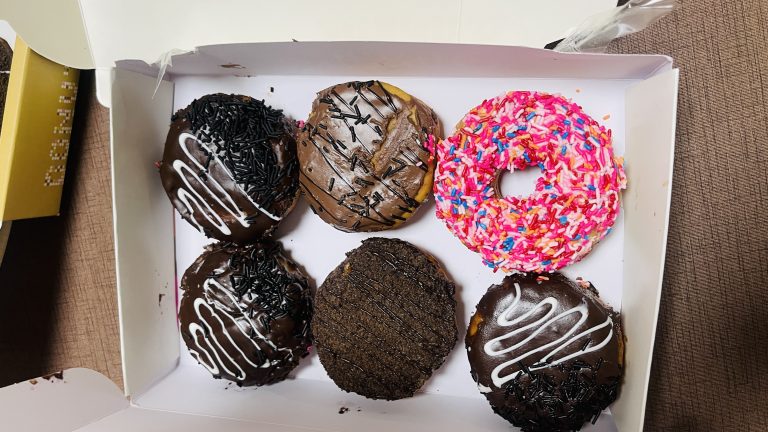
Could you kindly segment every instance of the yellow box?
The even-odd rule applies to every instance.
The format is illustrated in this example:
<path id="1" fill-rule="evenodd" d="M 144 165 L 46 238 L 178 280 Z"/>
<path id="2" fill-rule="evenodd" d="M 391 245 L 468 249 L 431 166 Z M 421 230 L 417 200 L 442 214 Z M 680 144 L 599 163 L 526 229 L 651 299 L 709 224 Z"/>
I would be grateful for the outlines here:
<path id="1" fill-rule="evenodd" d="M 15 44 L 2 127 L 0 134 L 0 220 L 4 221 L 54 215 L 58 215 L 72 127 L 79 71 L 53 62 L 32 51 L 25 42 L 18 37 Z"/>

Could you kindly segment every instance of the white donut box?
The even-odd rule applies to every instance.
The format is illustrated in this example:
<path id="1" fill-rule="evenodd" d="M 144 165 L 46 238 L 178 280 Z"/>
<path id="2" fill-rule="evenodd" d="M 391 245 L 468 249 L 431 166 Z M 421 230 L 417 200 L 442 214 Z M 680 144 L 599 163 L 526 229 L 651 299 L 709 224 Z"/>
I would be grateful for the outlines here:
<path id="1" fill-rule="evenodd" d="M 87 369 L 67 369 L 62 380 L 35 380 L 0 389 L 0 419 L 8 431 L 444 431 L 506 431 L 512 427 L 493 413 L 470 376 L 463 340 L 469 316 L 488 286 L 504 277 L 482 265 L 481 258 L 461 245 L 435 217 L 431 200 L 401 228 L 373 235 L 403 238 L 439 258 L 457 284 L 459 340 L 444 364 L 414 398 L 392 402 L 371 400 L 339 390 L 325 373 L 313 352 L 285 382 L 262 388 L 241 388 L 213 378 L 189 356 L 180 337 L 176 316 L 177 280 L 208 241 L 174 213 L 153 163 L 160 159 L 171 114 L 201 95 L 213 92 L 243 93 L 262 99 L 297 119 L 305 118 L 317 90 L 345 80 L 381 79 L 398 86 L 432 106 L 449 133 L 466 110 L 506 90 L 527 89 L 562 93 L 583 106 L 586 112 L 612 129 L 616 151 L 625 158 L 629 185 L 622 197 L 623 212 L 613 231 L 583 261 L 563 271 L 592 281 L 608 303 L 622 312 L 627 339 L 625 380 L 618 400 L 584 431 L 642 431 L 662 283 L 670 203 L 678 82 L 678 71 L 667 56 L 564 54 L 538 48 L 562 37 L 584 18 L 615 6 L 615 0 L 552 0 L 533 2 L 494 0 L 437 0 L 388 2 L 285 0 L 280 2 L 132 1 L 66 0 L 37 8 L 8 6 L 0 14 L 34 50 L 64 65 L 97 69 L 97 96 L 111 111 L 112 174 L 118 293 L 124 392 L 104 376 Z M 316 285 L 368 234 L 344 234 L 321 222 L 302 201 L 282 224 L 276 236 L 293 258 L 304 266 Z M 538 172 L 531 169 L 504 176 L 504 194 L 529 192 Z M 158 60 L 168 67 L 160 80 Z"/>

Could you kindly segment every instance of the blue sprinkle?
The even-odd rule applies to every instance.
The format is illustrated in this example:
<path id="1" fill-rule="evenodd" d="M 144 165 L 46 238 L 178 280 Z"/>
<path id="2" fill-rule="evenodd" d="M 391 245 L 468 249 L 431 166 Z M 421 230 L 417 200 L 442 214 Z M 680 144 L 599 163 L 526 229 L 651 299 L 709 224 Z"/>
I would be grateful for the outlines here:
<path id="1" fill-rule="evenodd" d="M 546 265 L 544 266 L 551 264 L 552 261 L 550 260 L 544 260 L 546 261 L 542 261 L 542 265 Z"/>
<path id="2" fill-rule="evenodd" d="M 479 227 L 483 229 L 483 230 L 487 230 L 487 226 L 483 223 L 480 223 L 478 222 Z"/>
<path id="3" fill-rule="evenodd" d="M 487 212 L 485 209 L 483 209 L 478 212 L 479 217 L 480 216 L 485 216 Z"/>
<path id="4" fill-rule="evenodd" d="M 592 191 L 595 191 L 596 189 L 597 188 L 593 185 L 588 185 L 587 188 Z"/>
<path id="5" fill-rule="evenodd" d="M 482 125 L 483 127 L 482 123 L 478 125 L 474 130 L 474 132 L 477 132 L 482 129 Z"/>
<path id="6" fill-rule="evenodd" d="M 567 217 L 565 216 L 561 216 L 559 219 L 562 224 L 566 224 L 567 222 Z"/>
<path id="7" fill-rule="evenodd" d="M 454 197 L 458 194 L 458 190 L 455 188 L 453 188 L 451 192 L 451 196 L 455 196 Z"/>
<path id="8" fill-rule="evenodd" d="M 512 238 L 508 238 L 504 240 L 502 248 L 503 250 L 508 252 L 509 251 L 514 247 L 514 241 Z"/>
<path id="9" fill-rule="evenodd" d="M 468 208 L 468 204 L 465 200 L 462 204 L 465 209 Z"/>
<path id="10" fill-rule="evenodd" d="M 453 145 L 450 147 L 450 151 L 449 153 L 450 155 L 454 155 L 456 149 L 455 145 Z"/>
<path id="11" fill-rule="evenodd" d="M 499 153 L 502 153 L 504 150 L 504 144 L 500 142 L 497 141 L 497 144 Z"/>
<path id="12" fill-rule="evenodd" d="M 483 190 L 483 192 L 484 194 L 488 192 L 491 188 L 491 186 L 486 186 Z"/>
<path id="13" fill-rule="evenodd" d="M 506 135 L 507 138 L 514 138 L 516 135 L 516 133 L 512 132 L 508 133 Z"/>
<path id="14" fill-rule="evenodd" d="M 518 130 L 527 130 L 527 126 L 525 125 L 520 125 L 519 127 L 518 125 Z"/>
<path id="15" fill-rule="evenodd" d="M 556 194 L 552 194 L 551 193 L 550 198 L 554 199 L 558 197 L 558 195 Z"/>
<path id="16" fill-rule="evenodd" d="M 478 152 L 477 157 L 476 156 L 477 161 L 480 161 L 482 157 L 482 152 Z"/>
<path id="17" fill-rule="evenodd" d="M 557 136 L 558 132 L 558 130 L 553 130 L 552 133 L 552 135 Z"/>
<path id="18" fill-rule="evenodd" d="M 484 264 L 489 267 L 491 268 L 495 268 L 495 264 L 491 261 L 485 260 L 483 260 Z"/>
<path id="19" fill-rule="evenodd" d="M 567 146 L 562 146 L 561 149 L 561 155 L 565 155 L 567 150 L 566 147 Z"/>
<path id="20" fill-rule="evenodd" d="M 500 125 L 497 125 L 492 127 L 492 132 L 495 133 L 500 129 Z"/>
<path id="21" fill-rule="evenodd" d="M 562 134 L 562 138 L 565 139 L 567 138 L 569 134 L 568 132 L 565 132 Z"/>
<path id="22" fill-rule="evenodd" d="M 585 142 L 584 144 L 584 148 L 589 151 L 590 151 L 594 148 Z"/>
<path id="23" fill-rule="evenodd" d="M 458 158 L 454 158 L 454 162 L 457 163 L 461 162 L 461 159 L 457 157 Z"/>
<path id="24" fill-rule="evenodd" d="M 611 233 L 613 228 L 611 227 L 612 228 L 608 228 L 606 232 L 606 234 L 607 234 Z"/>
<path id="25" fill-rule="evenodd" d="M 527 151 L 524 151 L 523 154 L 523 156 L 526 161 L 526 162 L 530 163 L 531 161 L 529 155 L 528 157 Z"/>
<path id="26" fill-rule="evenodd" d="M 590 239 L 589 238 L 589 235 L 584 235 L 583 239 L 584 238 L 586 240 Z"/>
<path id="27" fill-rule="evenodd" d="M 567 119 L 563 121 L 564 125 L 571 125 L 571 121 Z"/>
<path id="28" fill-rule="evenodd" d="M 536 114 L 535 112 L 531 112 L 526 118 L 527 121 L 530 121 L 534 116 L 535 118 Z"/>
<path id="29" fill-rule="evenodd" d="M 526 230 L 525 229 L 523 226 L 519 226 L 517 229 L 518 232 L 522 232 Z"/>
<path id="30" fill-rule="evenodd" d="M 580 124 L 584 124 L 585 122 L 582 118 L 578 118 L 577 121 Z"/>
<path id="31" fill-rule="evenodd" d="M 518 214 L 520 213 L 513 208 L 510 208 L 510 213 Z"/>
<path id="32" fill-rule="evenodd" d="M 442 196 L 437 196 L 438 201 L 442 201 L 440 202 L 444 201 L 444 198 Z"/>
<path id="33" fill-rule="evenodd" d="M 545 184 L 545 189 L 552 189 L 553 186 L 551 184 L 547 184 L 546 186 Z"/>
<path id="34" fill-rule="evenodd" d="M 574 240 L 578 240 L 581 239 L 581 235 L 579 234 L 577 234 L 574 238 Z"/>
<path id="35" fill-rule="evenodd" d="M 456 214 L 454 215 L 458 214 L 458 210 L 454 207 L 451 208 L 453 214 Z"/>
<path id="36" fill-rule="evenodd" d="M 538 166 L 541 170 L 545 170 L 545 168 L 544 164 L 540 162 L 539 164 L 538 162 Z"/>

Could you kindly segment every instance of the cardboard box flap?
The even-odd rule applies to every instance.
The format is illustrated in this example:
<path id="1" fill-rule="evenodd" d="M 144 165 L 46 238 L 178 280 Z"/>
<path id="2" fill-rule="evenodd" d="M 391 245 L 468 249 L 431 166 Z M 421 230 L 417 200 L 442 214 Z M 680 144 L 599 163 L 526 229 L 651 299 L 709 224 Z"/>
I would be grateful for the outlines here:
<path id="1" fill-rule="evenodd" d="M 11 431 L 44 431 L 49 432 L 72 431 L 129 407 L 129 401 L 115 384 L 106 377 L 90 369 L 77 368 L 64 370 L 61 375 L 37 378 L 6 387 L 0 389 L 0 406 L 4 408 L 2 412 L 3 429 Z"/>
<path id="2" fill-rule="evenodd" d="M 0 19 L 7 20 L 16 33 L 35 51 L 48 59 L 60 64 L 80 69 L 90 69 L 95 66 L 78 0 L 66 0 L 23 2 L 16 2 L 12 0 L 0 0 Z"/>
<path id="3" fill-rule="evenodd" d="M 164 53 L 174 50 L 193 50 L 199 46 L 227 43 L 309 41 L 362 41 L 472 43 L 542 47 L 565 36 L 588 17 L 616 7 L 616 0 L 544 0 L 536 2 L 514 2 L 503 0 L 395 0 L 384 3 L 366 4 L 353 0 L 337 0 L 331 3 L 308 0 L 289 0 L 278 2 L 231 1 L 224 6 L 218 3 L 201 0 L 106 2 L 99 0 L 68 0 L 46 3 L 45 7 L 31 9 L 28 4 L 2 4 L 3 16 L 36 51 L 60 63 L 80 68 L 110 67 L 120 59 L 141 59 L 151 64 L 162 58 Z M 57 37 L 50 37 L 53 30 Z"/>

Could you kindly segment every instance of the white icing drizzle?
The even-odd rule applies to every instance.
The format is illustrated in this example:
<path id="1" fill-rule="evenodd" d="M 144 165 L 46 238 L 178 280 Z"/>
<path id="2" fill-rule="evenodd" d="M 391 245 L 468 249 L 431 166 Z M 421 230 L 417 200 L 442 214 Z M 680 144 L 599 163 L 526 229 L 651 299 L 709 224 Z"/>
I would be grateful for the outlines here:
<path id="1" fill-rule="evenodd" d="M 524 351 L 512 359 L 499 364 L 491 373 L 491 380 L 495 386 L 500 388 L 504 383 L 514 379 L 514 373 L 501 376 L 502 370 L 534 354 L 553 348 L 552 350 L 531 364 L 546 362 L 545 366 L 530 367 L 531 371 L 553 366 L 578 356 L 601 349 L 609 343 L 613 335 L 613 322 L 609 317 L 602 323 L 588 329 L 572 337 L 570 336 L 588 319 L 588 306 L 584 303 L 552 317 L 559 303 L 554 297 L 548 297 L 537 304 L 528 311 L 515 318 L 511 316 L 515 311 L 521 299 L 521 289 L 518 283 L 514 283 L 515 289 L 515 297 L 512 303 L 497 317 L 497 325 L 504 327 L 510 327 L 547 308 L 546 313 L 542 317 L 531 323 L 513 330 L 503 335 L 488 341 L 484 346 L 485 353 L 490 356 L 499 356 L 519 349 L 559 320 L 571 314 L 579 314 L 579 319 L 563 336 L 549 343 Z M 552 360 L 553 356 L 574 342 L 592 333 L 609 326 L 610 330 L 606 338 L 596 345 L 591 344 L 584 350 L 580 350 L 556 360 Z M 498 349 L 493 347 L 502 341 L 530 329 L 534 329 L 531 334 L 520 342 L 506 348 Z"/>
<path id="2" fill-rule="evenodd" d="M 489 387 L 485 386 L 482 384 L 478 382 L 477 385 L 479 392 L 485 394 L 485 393 L 489 393 L 493 390 Z"/>
<path id="3" fill-rule="evenodd" d="M 251 224 L 247 219 L 248 215 L 237 206 L 232 197 L 214 178 L 209 177 L 206 182 L 202 181 L 197 172 L 207 169 L 191 153 L 187 145 L 187 140 L 192 139 L 204 149 L 208 150 L 194 135 L 186 132 L 179 135 L 179 145 L 187 157 L 194 164 L 195 170 L 182 160 L 175 160 L 172 165 L 188 189 L 178 188 L 177 195 L 179 200 L 183 202 L 189 212 L 194 215 L 193 203 L 201 212 L 205 218 L 225 235 L 231 235 L 230 230 L 220 216 L 216 214 L 208 203 L 190 183 L 188 178 L 183 171 L 185 171 L 200 184 L 210 197 L 228 212 L 244 227 L 248 228 Z M 209 152 L 213 163 L 219 166 L 221 170 L 234 182 L 234 177 L 215 153 Z M 247 193 L 243 193 L 247 200 L 257 209 L 273 220 L 278 221 L 283 218 L 274 215 L 254 202 Z M 208 185 L 212 185 L 226 198 L 222 200 Z M 195 221 L 198 229 L 202 230 L 199 224 Z M 194 220 L 194 216 L 189 219 Z M 214 221 L 211 216 L 215 217 Z"/>

